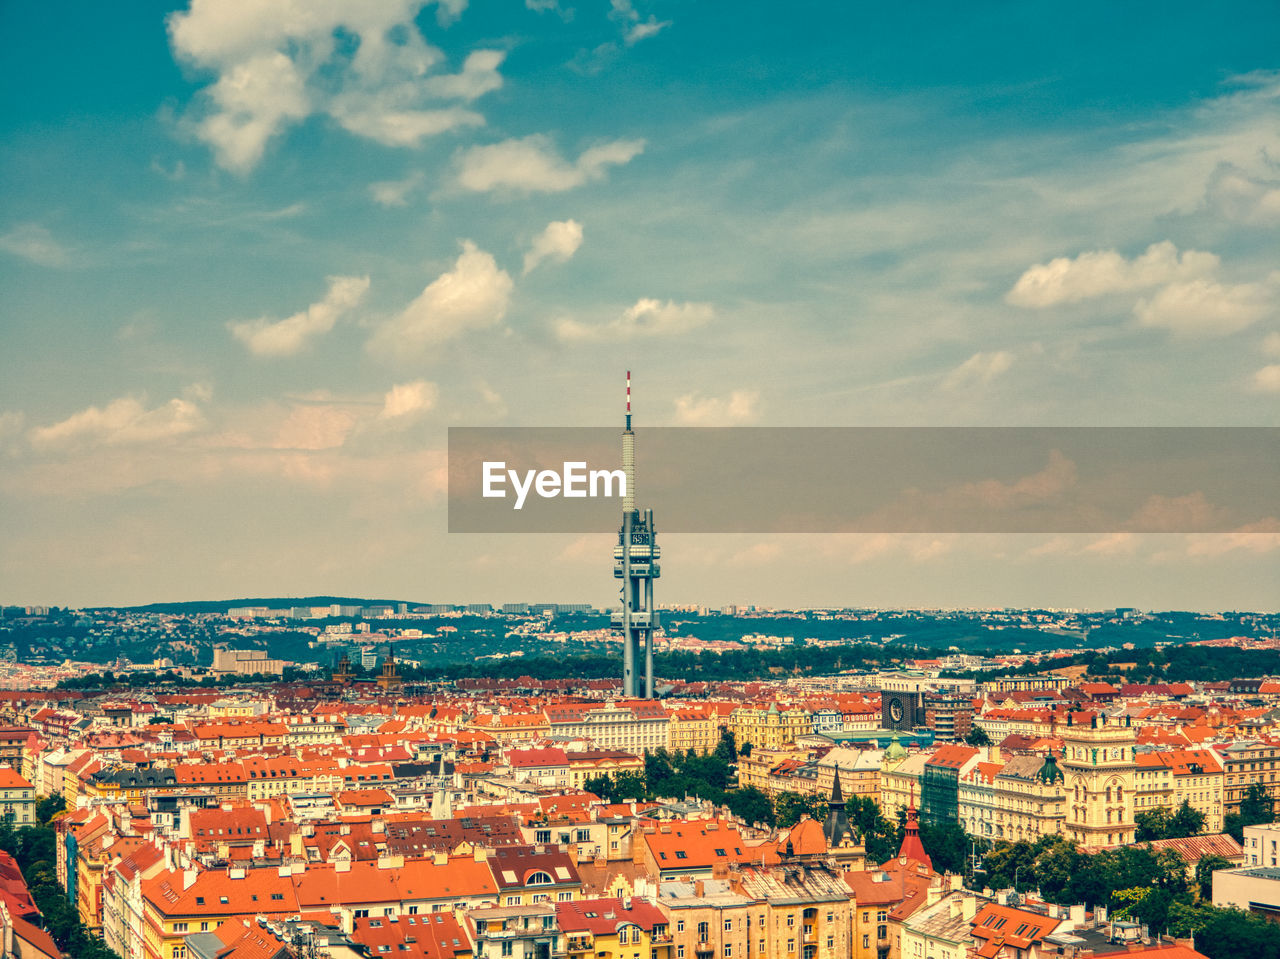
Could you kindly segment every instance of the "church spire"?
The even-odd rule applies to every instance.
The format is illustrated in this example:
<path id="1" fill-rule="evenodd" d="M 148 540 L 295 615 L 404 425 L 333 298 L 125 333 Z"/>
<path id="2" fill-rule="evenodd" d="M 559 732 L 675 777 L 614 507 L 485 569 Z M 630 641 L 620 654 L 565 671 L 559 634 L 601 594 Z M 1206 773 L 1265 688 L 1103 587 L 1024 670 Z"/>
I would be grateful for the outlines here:
<path id="1" fill-rule="evenodd" d="M 910 802 L 906 816 L 904 839 L 898 855 L 900 859 L 907 859 L 919 862 L 932 871 L 932 862 L 924 847 L 919 835 L 919 827 L 916 808 L 914 801 L 914 787 L 912 787 Z"/>

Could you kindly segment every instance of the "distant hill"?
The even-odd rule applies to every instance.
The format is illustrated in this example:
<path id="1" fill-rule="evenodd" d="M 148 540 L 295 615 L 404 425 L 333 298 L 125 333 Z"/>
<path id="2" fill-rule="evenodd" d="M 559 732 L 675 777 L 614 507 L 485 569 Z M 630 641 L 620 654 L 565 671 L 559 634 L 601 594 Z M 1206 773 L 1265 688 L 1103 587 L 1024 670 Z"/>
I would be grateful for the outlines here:
<path id="1" fill-rule="evenodd" d="M 220 600 L 177 602 L 163 602 L 131 607 L 96 607 L 96 609 L 121 609 L 142 612 L 184 614 L 223 613 L 232 608 L 257 606 L 277 609 L 298 606 L 319 606 L 340 605 L 353 606 L 394 605 L 407 601 L 410 607 L 426 605 L 422 602 L 390 599 L 374 599 L 328 596 L 306 596 L 301 597 L 247 598 Z"/>

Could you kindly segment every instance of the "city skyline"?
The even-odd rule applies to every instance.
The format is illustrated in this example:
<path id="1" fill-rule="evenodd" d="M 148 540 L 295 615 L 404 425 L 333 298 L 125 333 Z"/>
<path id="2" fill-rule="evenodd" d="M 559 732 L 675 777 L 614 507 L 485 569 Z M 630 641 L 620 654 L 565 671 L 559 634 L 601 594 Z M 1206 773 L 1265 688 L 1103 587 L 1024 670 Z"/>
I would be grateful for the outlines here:
<path id="1" fill-rule="evenodd" d="M 5 8 L 0 282 L 6 291 L 0 360 L 0 603 L 82 606 L 278 595 L 391 595 L 465 603 L 520 598 L 610 605 L 612 536 L 448 535 L 445 429 L 449 426 L 611 426 L 623 371 L 635 370 L 637 434 L 652 426 L 1280 426 L 1280 275 L 1274 254 L 1279 215 L 1280 14 L 1269 4 L 1169 5 L 1158 20 L 1109 5 L 966 10 L 743 6 L 735 17 L 670 2 L 355 2 L 286 15 L 278 4 L 245 2 Z M 663 602 L 776 606 L 1277 609 L 1280 519 L 1225 534 L 664 535 Z"/>

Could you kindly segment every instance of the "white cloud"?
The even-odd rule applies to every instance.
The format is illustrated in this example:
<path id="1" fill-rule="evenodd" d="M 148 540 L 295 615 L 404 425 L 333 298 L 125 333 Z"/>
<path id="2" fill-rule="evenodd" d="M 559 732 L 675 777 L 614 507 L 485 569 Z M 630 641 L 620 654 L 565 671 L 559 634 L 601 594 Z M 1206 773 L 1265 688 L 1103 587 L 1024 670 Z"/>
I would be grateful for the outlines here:
<path id="1" fill-rule="evenodd" d="M 296 354 L 313 338 L 331 330 L 339 317 L 359 304 L 370 286 L 370 277 L 336 276 L 329 278 L 329 286 L 324 298 L 306 309 L 283 320 L 273 321 L 265 318 L 251 321 L 229 323 L 228 327 L 234 337 L 245 345 L 256 356 L 283 356 Z"/>
<path id="2" fill-rule="evenodd" d="M 566 262 L 575 254 L 583 240 L 583 227 L 579 222 L 571 220 L 550 222 L 534 241 L 530 249 L 525 255 L 523 272 L 527 274 L 544 261 L 548 260 L 558 263 Z"/>
<path id="3" fill-rule="evenodd" d="M 209 97 L 218 109 L 196 125 L 197 136 L 214 148 L 220 165 L 235 172 L 246 173 L 259 163 L 269 139 L 280 129 L 307 116 L 312 108 L 305 87 L 305 79 L 292 59 L 279 52 L 268 52 L 235 64 L 209 89 Z"/>
<path id="4" fill-rule="evenodd" d="M 470 330 L 492 327 L 501 321 L 507 310 L 513 286 L 510 276 L 498 266 L 492 256 L 467 240 L 452 270 L 443 274 L 431 283 L 398 315 L 379 328 L 369 342 L 369 350 L 389 358 L 408 353 L 419 353 L 429 347 L 444 343 Z"/>
<path id="5" fill-rule="evenodd" d="M 455 128 L 483 123 L 482 116 L 447 101 L 470 101 L 502 85 L 497 69 L 505 54 L 483 49 L 470 53 L 458 75 L 432 73 L 445 58 L 439 50 L 427 44 L 414 21 L 425 0 L 363 0 L 357 3 L 323 0 L 306 3 L 280 3 L 273 0 L 192 0 L 189 10 L 173 13 L 168 20 L 171 45 L 178 58 L 217 77 L 204 92 L 203 115 L 193 122 L 197 137 L 213 148 L 218 164 L 243 174 L 257 165 L 271 139 L 313 114 L 328 114 L 351 133 L 389 145 L 413 146 L 423 139 Z M 462 13 L 466 0 L 441 0 L 437 8 L 438 20 L 445 25 Z M 355 42 L 339 44 L 338 36 Z"/>
<path id="6" fill-rule="evenodd" d="M 690 302 L 678 304 L 672 301 L 662 302 L 655 299 L 643 298 L 617 318 L 604 324 L 586 324 L 570 319 L 563 319 L 557 324 L 556 331 L 559 338 L 566 341 L 627 339 L 638 337 L 679 335 L 700 327 L 713 318 L 714 310 L 710 304 Z"/>
<path id="7" fill-rule="evenodd" d="M 176 397 L 159 407 L 148 410 L 137 397 L 121 397 L 102 407 L 92 406 L 50 426 L 33 428 L 28 435 L 32 446 L 43 451 L 83 444 L 128 445 L 154 442 L 187 434 L 204 427 L 204 417 L 195 398 Z"/>
<path id="8" fill-rule="evenodd" d="M 1134 306 L 1134 313 L 1142 326 L 1166 328 L 1178 334 L 1191 335 L 1226 335 L 1244 329 L 1264 316 L 1272 308 L 1270 294 L 1264 286 L 1257 284 L 1229 285 L 1206 279 L 1173 283 L 1160 290 L 1149 299 L 1142 299 Z"/>
<path id="9" fill-rule="evenodd" d="M 369 185 L 370 194 L 375 202 L 384 207 L 397 207 L 406 205 L 408 195 L 412 192 L 422 183 L 424 178 L 422 172 L 415 172 L 401 180 L 381 181 L 375 182 Z"/>
<path id="10" fill-rule="evenodd" d="M 655 17 L 651 16 L 648 21 L 634 24 L 627 32 L 625 36 L 625 42 L 627 46 L 631 46 L 645 39 L 655 36 L 665 28 L 672 25 L 672 21 L 657 21 Z"/>
<path id="11" fill-rule="evenodd" d="M 946 375 L 941 384 L 944 389 L 951 390 L 983 386 L 987 385 L 1010 368 L 1014 360 L 1013 354 L 1008 351 L 1002 350 L 989 352 L 977 352 Z"/>
<path id="12" fill-rule="evenodd" d="M 296 404 L 278 428 L 271 445 L 275 449 L 317 451 L 341 447 L 356 426 L 357 417 L 354 411 L 337 405 L 321 404 Z"/>
<path id="13" fill-rule="evenodd" d="M 1214 254 L 1191 250 L 1179 254 L 1173 242 L 1154 243 L 1140 256 L 1130 261 L 1114 250 L 1085 252 L 1073 259 L 1065 257 L 1056 258 L 1045 264 L 1038 264 L 1027 269 L 1006 296 L 1006 301 L 1017 306 L 1040 308 L 1084 300 L 1114 293 L 1136 291 L 1176 281 L 1187 281 L 1211 274 L 1219 266 L 1219 258 Z"/>
<path id="14" fill-rule="evenodd" d="M 726 397 L 704 397 L 696 393 L 683 395 L 675 399 L 675 417 L 678 424 L 690 426 L 722 426 L 737 425 L 754 421 L 758 416 L 759 392 L 750 390 L 734 390 Z"/>
<path id="15" fill-rule="evenodd" d="M 439 396 L 439 390 L 436 384 L 422 379 L 395 385 L 385 395 L 383 408 L 379 415 L 382 419 L 404 419 L 429 411 L 435 407 Z"/>
<path id="16" fill-rule="evenodd" d="M 1232 163 L 1223 163 L 1213 172 L 1206 189 L 1206 198 L 1209 205 L 1230 220 L 1251 225 L 1265 226 L 1280 223 L 1280 185 L 1253 176 Z"/>
<path id="17" fill-rule="evenodd" d="M 1270 364 L 1261 368 L 1254 374 L 1252 382 L 1253 388 L 1259 392 L 1280 393 L 1280 364 Z"/>
<path id="18" fill-rule="evenodd" d="M 1264 354 L 1269 356 L 1280 357 L 1280 332 L 1272 332 L 1265 337 L 1262 343 L 1262 350 Z"/>
<path id="19" fill-rule="evenodd" d="M 32 223 L 24 223 L 15 226 L 0 236 L 0 250 L 22 258 L 41 266 L 52 267 L 60 267 L 68 264 L 70 257 L 67 249 L 55 239 L 45 227 Z"/>
<path id="20" fill-rule="evenodd" d="M 495 144 L 468 149 L 460 155 L 459 183 L 468 190 L 483 192 L 507 188 L 535 192 L 561 192 L 604 177 L 608 167 L 626 164 L 644 149 L 644 140 L 620 140 L 590 148 L 571 163 L 561 157 L 545 136 L 533 135 L 522 139 L 514 139 Z"/>

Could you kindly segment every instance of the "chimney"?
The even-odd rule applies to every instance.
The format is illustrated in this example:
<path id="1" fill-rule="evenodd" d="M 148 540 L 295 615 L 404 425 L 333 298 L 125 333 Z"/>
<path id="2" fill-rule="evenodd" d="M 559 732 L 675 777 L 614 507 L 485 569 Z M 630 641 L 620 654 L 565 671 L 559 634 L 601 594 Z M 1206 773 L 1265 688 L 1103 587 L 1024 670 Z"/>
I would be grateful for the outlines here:
<path id="1" fill-rule="evenodd" d="M 971 895 L 966 895 L 961 902 L 961 912 L 965 920 L 972 920 L 976 913 L 977 909 L 977 901 L 975 896 Z"/>
<path id="2" fill-rule="evenodd" d="M 437 866 L 443 866 L 447 864 L 448 860 L 448 856 L 446 852 L 435 852 L 433 855 L 433 864 Z"/>
<path id="3" fill-rule="evenodd" d="M 696 880 L 694 884 L 694 892 L 695 898 L 701 899 L 704 898 L 704 884 L 703 880 Z"/>
<path id="4" fill-rule="evenodd" d="M 195 883 L 198 874 L 195 869 L 187 869 L 183 871 L 183 887 L 184 891 L 190 888 Z"/>

